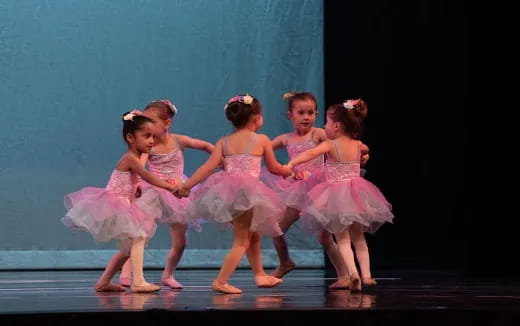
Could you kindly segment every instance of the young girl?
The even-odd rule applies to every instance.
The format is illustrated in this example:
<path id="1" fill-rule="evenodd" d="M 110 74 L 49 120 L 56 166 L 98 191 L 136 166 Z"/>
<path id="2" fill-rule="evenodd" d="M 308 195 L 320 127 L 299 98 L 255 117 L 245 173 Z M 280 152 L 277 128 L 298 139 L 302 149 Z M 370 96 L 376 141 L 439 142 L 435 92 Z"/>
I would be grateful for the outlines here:
<path id="1" fill-rule="evenodd" d="M 361 291 L 361 281 L 358 274 L 352 251 L 350 239 L 352 237 L 364 284 L 374 285 L 375 281 L 371 278 L 368 248 L 363 234 L 364 230 L 374 233 L 384 222 L 391 222 L 394 216 L 391 211 L 391 206 L 377 187 L 360 176 L 360 158 L 365 146 L 359 140 L 361 133 L 362 122 L 367 113 L 367 107 L 364 101 L 360 99 L 347 101 L 332 106 L 328 109 L 325 130 L 328 137 L 333 140 L 324 142 L 292 159 L 288 164 L 290 168 L 325 154 L 327 158 L 326 167 L 326 180 L 313 188 L 309 193 L 307 201 L 301 213 L 303 223 L 312 229 L 318 230 L 325 229 L 335 235 L 339 245 L 339 250 L 349 272 L 350 289 L 356 291 Z"/>
<path id="2" fill-rule="evenodd" d="M 141 154 L 150 152 L 153 144 L 153 125 L 152 120 L 144 116 L 137 110 L 123 114 L 123 136 L 128 146 L 128 150 L 118 162 L 105 189 L 99 188 L 87 187 L 65 196 L 65 207 L 69 210 L 62 221 L 65 225 L 73 229 L 80 229 L 91 233 L 95 240 L 104 242 L 117 238 L 120 249 L 111 259 L 95 287 L 96 291 L 124 291 L 124 288 L 111 282 L 113 277 L 121 268 L 127 259 L 131 256 L 133 263 L 132 292 L 151 292 L 158 291 L 160 287 L 145 281 L 143 273 L 143 259 L 145 242 L 154 235 L 156 228 L 155 218 L 161 215 L 158 202 L 158 197 L 152 188 L 142 193 L 139 199 L 135 200 L 136 185 L 140 177 L 154 185 L 172 191 L 177 188 L 171 184 L 161 180 L 144 169 L 139 160 Z"/>
<path id="3" fill-rule="evenodd" d="M 154 121 L 154 145 L 150 153 L 145 153 L 140 157 L 143 164 L 147 161 L 151 172 L 160 178 L 174 184 L 181 184 L 184 178 L 183 171 L 184 164 L 183 153 L 184 148 L 198 149 L 211 153 L 213 149 L 213 145 L 207 142 L 181 135 L 177 135 L 169 132 L 174 117 L 177 113 L 177 109 L 169 100 L 160 100 L 152 102 L 145 107 L 143 114 Z M 174 289 L 182 289 L 182 285 L 174 279 L 173 274 L 183 254 L 187 241 L 186 232 L 189 224 L 196 230 L 200 229 L 198 221 L 187 214 L 187 208 L 190 198 L 178 199 L 170 192 L 158 189 L 164 212 L 158 222 L 169 223 L 172 242 L 160 283 Z M 131 263 L 130 259 L 123 267 L 120 277 L 119 284 L 125 286 L 130 286 Z"/>
<path id="4" fill-rule="evenodd" d="M 279 236 L 281 232 L 277 218 L 283 213 L 284 207 L 274 192 L 259 181 L 260 165 L 263 157 L 268 168 L 271 172 L 288 177 L 291 173 L 290 169 L 277 163 L 269 137 L 255 133 L 263 124 L 261 104 L 258 100 L 248 95 L 240 95 L 230 99 L 225 107 L 226 116 L 232 123 L 236 130 L 216 143 L 215 148 L 207 162 L 197 170 L 193 176 L 180 187 L 178 195 L 186 195 L 193 186 L 210 175 L 223 159 L 224 170 L 213 175 L 196 190 L 194 195 L 195 199 L 191 202 L 188 210 L 191 215 L 204 217 L 219 223 L 232 223 L 234 235 L 232 248 L 224 260 L 223 265 L 216 279 L 212 284 L 212 289 L 218 292 L 239 294 L 241 290 L 228 284 L 228 280 L 246 251 L 258 287 L 271 287 L 281 284 L 281 280 L 265 274 L 262 265 L 260 246 L 260 235 Z"/>
<path id="5" fill-rule="evenodd" d="M 285 147 L 290 159 L 295 157 L 306 150 L 310 149 L 327 140 L 324 129 L 313 127 L 317 116 L 317 103 L 315 97 L 309 92 L 293 93 L 285 93 L 284 98 L 288 103 L 288 117 L 293 123 L 294 131 L 290 133 L 281 135 L 275 138 L 272 143 L 274 150 Z M 324 157 L 321 155 L 295 168 L 296 178 L 283 179 L 267 173 L 262 174 L 262 180 L 276 192 L 287 207 L 284 215 L 280 222 L 281 231 L 286 233 L 290 227 L 299 218 L 300 210 L 305 202 L 306 194 L 316 185 L 324 180 L 323 167 Z M 332 284 L 330 288 L 344 288 L 348 286 L 344 281 L 348 275 L 337 246 L 329 232 L 325 230 L 318 233 L 318 240 L 325 250 L 336 270 L 339 281 Z M 280 261 L 280 264 L 270 275 L 280 278 L 295 268 L 295 264 L 290 257 L 286 239 L 283 235 L 272 239 Z"/>

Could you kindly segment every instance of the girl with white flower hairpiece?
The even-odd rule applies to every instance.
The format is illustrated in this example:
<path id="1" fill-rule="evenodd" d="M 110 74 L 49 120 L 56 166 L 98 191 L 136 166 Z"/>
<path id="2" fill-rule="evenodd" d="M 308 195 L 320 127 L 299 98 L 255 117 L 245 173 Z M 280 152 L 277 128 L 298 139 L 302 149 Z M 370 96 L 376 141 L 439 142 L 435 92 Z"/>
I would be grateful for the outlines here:
<path id="1" fill-rule="evenodd" d="M 163 188 L 169 191 L 175 191 L 177 187 L 163 180 L 144 169 L 140 160 L 141 155 L 150 151 L 154 142 L 153 131 L 153 123 L 151 119 L 142 115 L 140 111 L 134 110 L 123 115 L 123 137 L 128 146 L 127 152 L 122 156 L 112 173 L 106 188 L 87 187 L 73 193 L 67 194 L 64 201 L 68 211 L 62 221 L 68 228 L 81 230 L 91 233 L 96 241 L 105 242 L 114 239 L 118 241 L 120 251 L 111 258 L 95 287 L 96 291 L 102 292 L 117 291 L 125 291 L 125 287 L 112 283 L 112 279 L 130 256 L 133 264 L 131 292 L 154 292 L 160 290 L 159 286 L 146 282 L 143 273 L 143 260 L 145 243 L 154 235 L 156 228 L 156 219 L 160 216 L 161 211 L 157 203 L 158 199 L 157 192 L 152 188 L 142 190 L 139 199 L 135 196 L 138 182 L 141 178 L 155 186 Z"/>
<path id="2" fill-rule="evenodd" d="M 291 168 L 325 154 L 327 159 L 325 164 L 326 177 L 324 181 L 314 187 L 307 195 L 306 203 L 301 212 L 301 218 L 304 225 L 307 229 L 319 232 L 324 229 L 335 235 L 338 242 L 339 251 L 349 273 L 348 278 L 344 280 L 352 291 L 360 291 L 362 283 L 368 285 L 375 285 L 375 280 L 371 278 L 368 248 L 364 236 L 364 230 L 373 233 L 385 222 L 391 222 L 394 216 L 391 211 L 391 206 L 377 187 L 360 176 L 360 166 L 361 154 L 365 145 L 359 140 L 362 130 L 362 122 L 367 114 L 367 105 L 362 99 L 345 101 L 329 107 L 327 111 L 327 122 L 325 126 L 325 132 L 330 140 L 304 152 L 291 160 L 287 165 Z M 355 248 L 358 261 L 361 269 L 362 279 L 360 279 L 355 263 L 351 245 L 351 238 Z"/>
<path id="3" fill-rule="evenodd" d="M 284 179 L 263 171 L 261 179 L 276 192 L 286 207 L 284 214 L 280 221 L 280 226 L 284 234 L 278 237 L 273 238 L 273 243 L 281 263 L 270 275 L 280 278 L 295 268 L 295 264 L 290 256 L 285 234 L 294 223 L 299 219 L 301 208 L 305 205 L 306 195 L 313 187 L 324 180 L 324 156 L 319 156 L 295 168 L 295 177 Z M 324 129 L 314 127 L 318 112 L 316 99 L 312 93 L 306 92 L 288 92 L 282 97 L 287 103 L 287 116 L 291 120 L 294 130 L 289 133 L 283 134 L 273 139 L 272 143 L 275 150 L 285 148 L 290 159 L 307 150 L 315 147 L 328 139 Z M 349 285 L 343 281 L 349 275 L 331 234 L 327 230 L 323 230 L 317 233 L 318 240 L 323 247 L 335 268 L 339 280 L 329 287 L 335 289 L 345 288 Z M 368 153 L 363 153 L 362 160 L 363 165 L 368 159 Z"/>
<path id="4" fill-rule="evenodd" d="M 174 184 L 179 184 L 187 178 L 183 175 L 184 162 L 183 150 L 187 148 L 205 151 L 211 154 L 213 147 L 211 143 L 184 135 L 170 133 L 174 118 L 177 114 L 177 107 L 168 100 L 158 100 L 150 103 L 145 107 L 143 114 L 153 120 L 154 128 L 154 145 L 150 153 L 145 153 L 140 157 L 143 164 L 147 162 L 151 172 L 164 180 Z M 176 268 L 183 254 L 187 241 L 187 229 L 189 225 L 194 231 L 200 231 L 200 224 L 198 218 L 193 218 L 187 214 L 187 208 L 191 198 L 177 198 L 170 192 L 160 189 L 156 189 L 159 195 L 162 214 L 157 222 L 169 224 L 171 239 L 171 248 L 168 254 L 160 283 L 174 289 L 180 289 L 184 286 L 174 278 Z M 119 284 L 125 286 L 130 286 L 131 259 L 124 265 L 120 275 Z M 139 188 L 144 189 L 150 185 L 142 184 Z"/>
<path id="5" fill-rule="evenodd" d="M 210 176 L 194 193 L 194 199 L 190 204 L 188 210 L 189 214 L 206 218 L 211 221 L 223 224 L 233 223 L 233 245 L 212 285 L 214 291 L 225 293 L 241 293 L 241 290 L 227 283 L 246 251 L 258 287 L 273 287 L 283 283 L 280 279 L 267 275 L 262 266 L 260 246 L 260 235 L 279 236 L 281 232 L 277 218 L 282 215 L 284 207 L 274 192 L 259 180 L 260 166 L 263 157 L 269 170 L 273 173 L 288 177 L 291 173 L 287 167 L 283 167 L 275 158 L 270 139 L 264 135 L 255 133 L 263 124 L 261 103 L 255 98 L 247 94 L 232 97 L 225 106 L 225 114 L 236 129 L 233 133 L 220 139 L 210 157 L 179 189 L 179 196 L 185 196 L 193 186 Z M 216 174 L 210 175 L 223 160 L 224 169 Z"/>

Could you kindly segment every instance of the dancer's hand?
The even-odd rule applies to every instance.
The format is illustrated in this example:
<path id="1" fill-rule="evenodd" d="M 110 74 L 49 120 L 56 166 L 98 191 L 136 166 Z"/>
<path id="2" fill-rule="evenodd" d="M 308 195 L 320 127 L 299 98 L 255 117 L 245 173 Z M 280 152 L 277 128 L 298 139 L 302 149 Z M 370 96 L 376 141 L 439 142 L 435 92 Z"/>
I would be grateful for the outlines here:
<path id="1" fill-rule="evenodd" d="M 296 181 L 304 180 L 306 178 L 305 171 L 299 171 L 294 174 L 293 179 L 298 180 Z"/>
<path id="2" fill-rule="evenodd" d="M 367 153 L 365 154 L 364 154 L 361 156 L 360 165 L 363 166 L 366 164 L 369 159 L 369 154 Z"/>
<path id="3" fill-rule="evenodd" d="M 188 197 L 190 194 L 190 189 L 185 188 L 183 183 L 177 190 L 174 194 L 175 196 L 179 198 Z"/>
<path id="4" fill-rule="evenodd" d="M 172 185 L 170 189 L 169 187 L 170 192 L 175 196 L 178 197 L 177 194 L 177 193 L 183 184 L 181 183 L 172 184 L 169 179 L 168 182 L 169 183 Z"/>
<path id="5" fill-rule="evenodd" d="M 284 178 L 291 177 L 293 176 L 292 167 L 291 165 L 287 164 L 288 165 L 283 165 L 282 168 L 281 174 Z"/>

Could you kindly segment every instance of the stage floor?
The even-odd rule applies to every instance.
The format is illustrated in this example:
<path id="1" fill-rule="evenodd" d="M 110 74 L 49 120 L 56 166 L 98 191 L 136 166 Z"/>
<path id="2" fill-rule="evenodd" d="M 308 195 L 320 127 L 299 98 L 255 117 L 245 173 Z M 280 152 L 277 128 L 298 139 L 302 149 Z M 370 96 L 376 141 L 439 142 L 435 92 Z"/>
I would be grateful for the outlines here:
<path id="1" fill-rule="evenodd" d="M 83 322 L 82 316 L 95 323 L 96 316 L 106 321 L 117 315 L 122 318 L 122 312 L 147 312 L 147 318 L 168 318 L 166 314 L 174 312 L 190 312 L 189 319 L 198 317 L 213 319 L 223 317 L 223 312 L 257 312 L 249 316 L 268 317 L 271 312 L 274 320 L 306 318 L 308 310 L 313 312 L 313 318 L 350 321 L 356 324 L 367 324 L 393 320 L 402 324 L 413 324 L 414 320 L 421 323 L 452 321 L 457 324 L 502 325 L 520 325 L 520 284 L 508 282 L 465 278 L 455 273 L 397 271 L 374 273 L 379 284 L 374 287 L 365 287 L 361 293 L 351 293 L 345 290 L 328 291 L 327 287 L 334 279 L 328 278 L 323 270 L 296 270 L 287 275 L 282 286 L 270 289 L 262 289 L 255 287 L 250 270 L 237 270 L 230 283 L 242 289 L 245 293 L 238 295 L 225 295 L 212 292 L 209 287 L 218 270 L 179 270 L 175 276 L 186 287 L 182 290 L 171 290 L 165 287 L 158 293 L 151 294 L 115 293 L 95 293 L 93 286 L 101 271 L 44 271 L 0 272 L 0 320 L 19 324 L 40 323 L 45 319 L 55 322 Z M 153 270 L 144 272 L 149 281 L 158 283 L 161 271 Z M 226 318 L 237 321 L 246 315 L 230 315 Z M 136 314 L 129 314 L 130 318 L 137 320 Z M 169 319 L 183 317 L 177 314 Z"/>

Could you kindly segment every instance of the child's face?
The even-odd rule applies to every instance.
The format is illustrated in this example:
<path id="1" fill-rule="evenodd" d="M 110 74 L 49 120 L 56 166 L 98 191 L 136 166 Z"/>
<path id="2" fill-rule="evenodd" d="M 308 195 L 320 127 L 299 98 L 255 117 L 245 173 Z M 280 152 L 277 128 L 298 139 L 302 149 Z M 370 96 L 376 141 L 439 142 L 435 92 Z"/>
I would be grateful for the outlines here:
<path id="1" fill-rule="evenodd" d="M 148 123 L 143 124 L 141 128 L 135 131 L 133 135 L 133 142 L 131 143 L 139 153 L 149 153 L 153 147 L 154 139 L 154 124 L 150 122 L 146 122 Z"/>
<path id="2" fill-rule="evenodd" d="M 303 132 L 310 130 L 313 126 L 317 116 L 316 105 L 314 101 L 310 100 L 295 100 L 288 114 L 289 119 L 293 122 L 293 125 L 296 130 Z"/>
<path id="3" fill-rule="evenodd" d="M 333 139 L 337 138 L 338 134 L 339 127 L 339 122 L 337 122 L 333 121 L 333 119 L 330 113 L 327 113 L 327 121 L 324 128 L 326 133 L 326 135 L 329 139 Z"/>
<path id="4" fill-rule="evenodd" d="M 152 108 L 145 111 L 144 111 L 143 115 L 144 115 L 153 120 L 154 130 L 154 134 L 156 135 L 160 135 L 164 133 L 167 133 L 172 123 L 172 120 L 168 119 L 169 120 L 163 120 L 158 111 Z"/>

